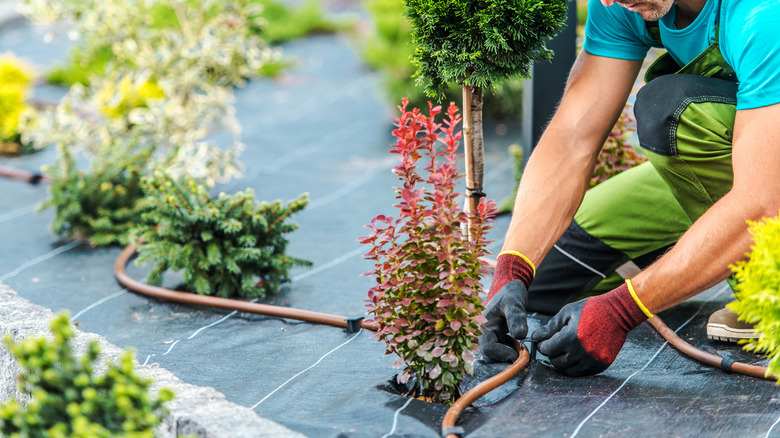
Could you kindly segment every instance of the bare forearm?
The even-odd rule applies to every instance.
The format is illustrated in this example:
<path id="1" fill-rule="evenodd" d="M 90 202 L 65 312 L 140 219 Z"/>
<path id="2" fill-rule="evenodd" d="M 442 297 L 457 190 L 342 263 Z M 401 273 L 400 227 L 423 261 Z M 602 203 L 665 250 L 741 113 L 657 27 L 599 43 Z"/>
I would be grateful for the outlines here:
<path id="1" fill-rule="evenodd" d="M 527 165 L 517 194 L 511 223 L 505 239 L 503 250 L 513 250 L 521 252 L 535 264 L 539 264 L 549 250 L 569 225 L 584 196 L 598 152 L 622 110 L 641 65 L 641 61 L 628 61 L 594 56 L 582 50 L 572 69 L 561 104 L 538 144 Z M 610 81 L 603 81 L 608 76 Z"/>
<path id="2" fill-rule="evenodd" d="M 763 209 L 757 206 L 744 205 L 736 194 L 729 194 L 718 202 L 689 229 L 672 249 L 660 259 L 632 280 L 640 300 L 654 313 L 667 309 L 711 287 L 728 277 L 731 272 L 729 266 L 736 261 L 744 258 L 751 245 L 751 237 L 748 231 L 747 220 L 759 220 L 763 215 Z"/>

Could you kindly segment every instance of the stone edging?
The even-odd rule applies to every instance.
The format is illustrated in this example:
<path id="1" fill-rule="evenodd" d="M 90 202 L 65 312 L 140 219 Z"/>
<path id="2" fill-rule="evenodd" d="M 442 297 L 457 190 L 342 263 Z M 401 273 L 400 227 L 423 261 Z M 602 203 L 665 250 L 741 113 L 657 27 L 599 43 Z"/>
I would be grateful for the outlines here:
<path id="1" fill-rule="evenodd" d="M 227 401 L 224 395 L 212 388 L 195 386 L 183 382 L 169 371 L 155 364 L 137 367 L 138 372 L 155 380 L 152 390 L 155 394 L 161 386 L 174 390 L 176 398 L 166 405 L 171 413 L 158 429 L 158 438 L 174 438 L 178 436 L 192 436 L 214 438 L 270 437 L 289 438 L 305 438 L 304 436 L 272 421 L 260 417 L 250 409 Z M 25 300 L 9 287 L 0 283 L 0 339 L 9 334 L 16 339 L 48 333 L 49 322 L 54 315 L 50 310 Z M 16 385 L 17 366 L 15 360 L 5 346 L 0 345 L 0 403 L 19 395 Z M 92 339 L 100 341 L 103 358 L 117 362 L 122 350 L 95 334 L 79 332 L 73 347 L 81 352 Z"/>

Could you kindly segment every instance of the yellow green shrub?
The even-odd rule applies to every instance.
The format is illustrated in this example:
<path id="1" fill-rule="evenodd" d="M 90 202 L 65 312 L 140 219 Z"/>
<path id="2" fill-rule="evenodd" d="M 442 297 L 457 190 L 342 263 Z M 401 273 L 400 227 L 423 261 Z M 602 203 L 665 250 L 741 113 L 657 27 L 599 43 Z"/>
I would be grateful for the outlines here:
<path id="1" fill-rule="evenodd" d="M 738 300 L 728 306 L 740 315 L 740 319 L 755 324 L 755 329 L 762 334 L 760 338 L 748 341 L 745 350 L 765 353 L 769 355 L 769 372 L 780 375 L 780 216 L 749 224 L 754 243 L 746 261 L 739 262 L 731 268 L 735 271 L 737 283 L 735 292 Z"/>

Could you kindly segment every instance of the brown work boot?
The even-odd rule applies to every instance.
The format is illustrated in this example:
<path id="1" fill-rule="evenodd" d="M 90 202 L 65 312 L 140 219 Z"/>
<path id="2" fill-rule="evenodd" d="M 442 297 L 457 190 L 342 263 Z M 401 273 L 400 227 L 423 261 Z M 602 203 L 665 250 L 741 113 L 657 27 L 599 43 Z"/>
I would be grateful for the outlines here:
<path id="1" fill-rule="evenodd" d="M 707 338 L 713 340 L 732 342 L 749 339 L 756 339 L 760 337 L 760 333 L 755 330 L 753 324 L 738 320 L 738 314 L 727 308 L 725 308 L 713 313 L 708 320 L 707 329 Z"/>

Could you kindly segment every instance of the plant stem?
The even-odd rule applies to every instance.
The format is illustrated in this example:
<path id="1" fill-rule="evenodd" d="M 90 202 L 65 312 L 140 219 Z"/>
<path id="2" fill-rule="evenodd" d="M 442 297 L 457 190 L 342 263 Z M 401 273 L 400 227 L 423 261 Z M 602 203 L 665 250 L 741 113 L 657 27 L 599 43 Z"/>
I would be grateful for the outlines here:
<path id="1" fill-rule="evenodd" d="M 476 211 L 476 204 L 479 200 L 471 195 L 475 192 L 481 192 L 483 187 L 484 161 L 484 149 L 482 119 L 482 111 L 483 101 L 482 88 L 463 85 L 463 105 L 464 109 L 463 126 L 466 168 L 466 194 L 467 198 L 466 211 L 469 216 L 467 234 L 469 241 L 473 241 L 473 221 L 471 217 Z"/>

